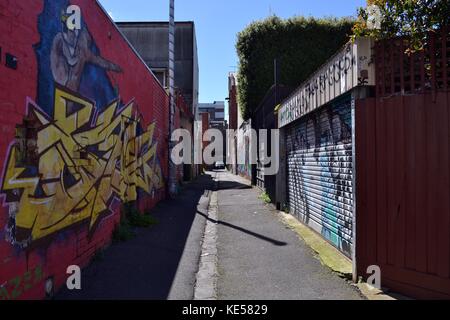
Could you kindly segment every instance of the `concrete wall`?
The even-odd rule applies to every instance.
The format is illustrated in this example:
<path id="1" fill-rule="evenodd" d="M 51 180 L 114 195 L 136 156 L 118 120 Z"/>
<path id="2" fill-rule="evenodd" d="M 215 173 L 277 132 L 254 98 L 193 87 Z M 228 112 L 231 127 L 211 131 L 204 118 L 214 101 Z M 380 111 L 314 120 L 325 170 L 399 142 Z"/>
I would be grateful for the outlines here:
<path id="1" fill-rule="evenodd" d="M 186 101 L 192 109 L 191 112 L 194 112 L 198 102 L 198 64 L 197 49 L 194 22 L 176 22 L 175 27 L 175 76 L 174 74 L 175 85 L 183 95 Z M 168 70 L 168 22 L 119 22 L 118 25 L 123 33 L 136 49 L 150 68 L 155 69 L 163 69 Z"/>
<path id="2" fill-rule="evenodd" d="M 168 97 L 142 60 L 137 56 L 96 1 L 92 0 L 23 0 L 0 2 L 0 44 L 2 55 L 0 69 L 0 153 L 2 206 L 0 210 L 0 299 L 45 298 L 45 284 L 52 284 L 55 290 L 65 283 L 67 266 L 74 264 L 84 267 L 97 251 L 109 243 L 114 229 L 120 218 L 119 209 L 122 202 L 136 201 L 141 209 L 149 209 L 165 196 L 164 181 L 167 174 L 167 149 Z M 79 5 L 82 12 L 82 28 L 78 31 L 77 47 L 69 45 L 71 35 L 64 30 L 60 14 L 71 4 Z M 16 58 L 17 66 L 3 64 L 6 53 Z"/>

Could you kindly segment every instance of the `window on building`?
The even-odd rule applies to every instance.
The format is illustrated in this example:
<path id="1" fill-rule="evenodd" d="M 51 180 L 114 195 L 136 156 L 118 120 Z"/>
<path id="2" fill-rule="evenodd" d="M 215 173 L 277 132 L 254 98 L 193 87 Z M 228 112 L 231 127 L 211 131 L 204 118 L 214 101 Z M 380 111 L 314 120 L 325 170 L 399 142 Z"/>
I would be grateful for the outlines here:
<path id="1" fill-rule="evenodd" d="M 154 69 L 152 70 L 155 76 L 163 87 L 166 87 L 167 85 L 167 73 L 165 69 Z"/>

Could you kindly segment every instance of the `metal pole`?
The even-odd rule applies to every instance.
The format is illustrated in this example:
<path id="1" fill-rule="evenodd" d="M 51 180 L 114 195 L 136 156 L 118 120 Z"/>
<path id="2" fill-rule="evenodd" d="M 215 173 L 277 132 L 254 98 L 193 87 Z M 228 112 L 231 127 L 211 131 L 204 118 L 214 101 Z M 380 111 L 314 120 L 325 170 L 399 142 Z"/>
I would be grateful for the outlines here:
<path id="1" fill-rule="evenodd" d="M 171 140 L 171 136 L 175 128 L 174 118 L 175 114 L 174 79 L 174 40 L 175 25 L 174 18 L 174 0 L 170 0 L 169 21 L 169 101 L 170 105 L 169 108 L 169 143 L 168 141 L 169 149 L 169 177 L 168 181 L 169 187 L 169 194 L 171 197 L 176 195 L 177 191 L 176 171 L 176 167 L 171 158 L 172 151 L 175 143 Z"/>

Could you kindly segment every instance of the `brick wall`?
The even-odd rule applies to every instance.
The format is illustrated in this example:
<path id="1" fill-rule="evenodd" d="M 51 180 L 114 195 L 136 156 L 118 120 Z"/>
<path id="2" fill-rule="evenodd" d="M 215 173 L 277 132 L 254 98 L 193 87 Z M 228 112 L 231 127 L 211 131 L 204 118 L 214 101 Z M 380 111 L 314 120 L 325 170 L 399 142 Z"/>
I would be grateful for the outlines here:
<path id="1" fill-rule="evenodd" d="M 236 85 L 231 85 L 229 89 L 229 128 L 232 129 L 236 130 L 238 128 L 237 119 L 237 114 L 238 110 Z"/>
<path id="2" fill-rule="evenodd" d="M 56 290 L 65 283 L 67 266 L 74 264 L 85 266 L 99 249 L 110 243 L 113 230 L 120 219 L 119 210 L 122 202 L 136 201 L 141 209 L 149 209 L 164 197 L 164 186 L 167 169 L 168 97 L 155 78 L 122 37 L 108 16 L 95 0 L 23 0 L 0 2 L 0 45 L 1 49 L 0 78 L 0 152 L 2 206 L 0 210 L 0 299 L 45 298 L 45 282 L 52 282 Z M 63 27 L 63 12 L 70 4 L 81 7 L 82 27 L 76 35 Z M 18 64 L 6 66 L 6 55 Z M 15 129 L 21 124 L 23 130 Z"/>

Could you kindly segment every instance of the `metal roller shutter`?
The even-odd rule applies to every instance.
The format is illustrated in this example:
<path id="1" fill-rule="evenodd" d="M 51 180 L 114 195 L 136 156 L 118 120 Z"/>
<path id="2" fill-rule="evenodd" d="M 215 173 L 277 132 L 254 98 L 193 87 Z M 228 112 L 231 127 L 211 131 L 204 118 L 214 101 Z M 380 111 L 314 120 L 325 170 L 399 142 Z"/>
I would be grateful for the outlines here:
<path id="1" fill-rule="evenodd" d="M 352 135 L 351 98 L 347 96 L 337 102 L 329 104 L 301 118 L 287 129 L 286 140 L 288 167 L 287 173 L 288 179 L 288 197 L 290 212 L 321 235 L 346 255 L 351 256 L 353 205 Z"/>

